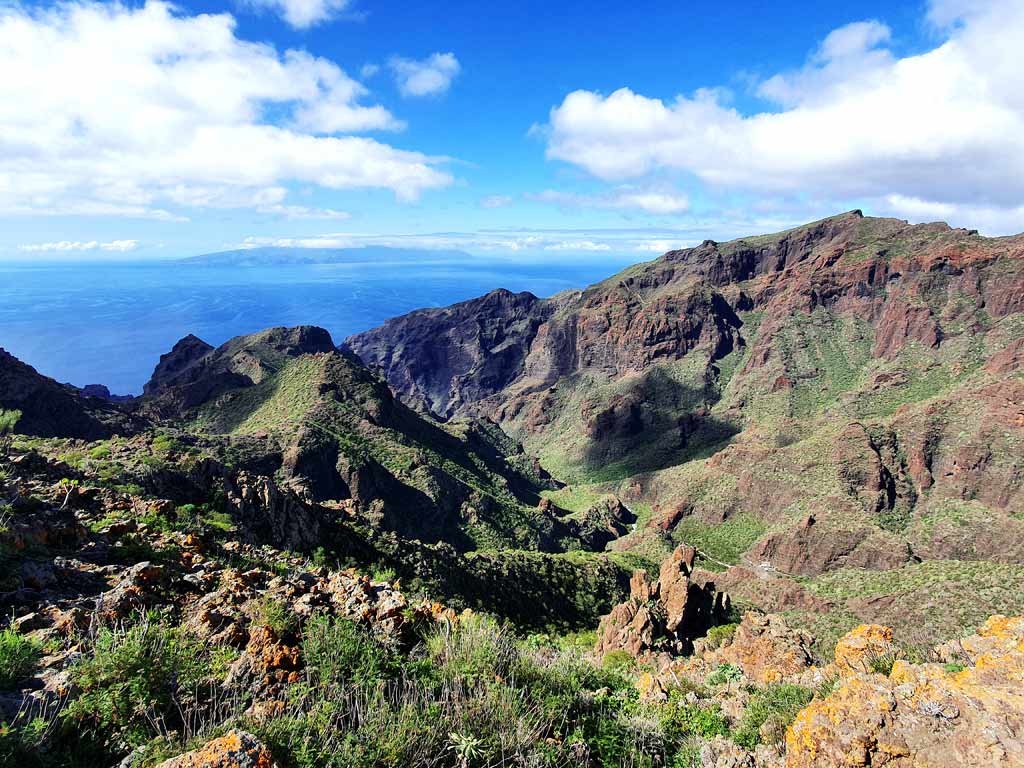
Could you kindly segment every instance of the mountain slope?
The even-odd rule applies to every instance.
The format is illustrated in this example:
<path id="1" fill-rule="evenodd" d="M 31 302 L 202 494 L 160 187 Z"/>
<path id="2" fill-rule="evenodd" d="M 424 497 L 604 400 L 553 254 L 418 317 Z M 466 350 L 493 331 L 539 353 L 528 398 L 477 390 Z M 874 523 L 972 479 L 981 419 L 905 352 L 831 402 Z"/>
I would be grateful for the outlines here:
<path id="1" fill-rule="evenodd" d="M 35 369 L 18 360 L 0 347 L 0 410 L 20 412 L 20 416 L 13 428 L 20 434 L 43 437 L 62 436 L 93 440 L 105 438 L 118 433 L 126 433 L 139 429 L 143 423 L 103 399 L 86 396 L 79 390 L 69 385 L 63 385 L 38 373 Z"/>
<path id="2" fill-rule="evenodd" d="M 381 366 L 398 393 L 445 416 L 489 412 L 557 477 L 573 483 L 576 497 L 614 491 L 641 513 L 643 526 L 614 546 L 662 556 L 676 540 L 697 540 L 726 562 L 770 563 L 780 571 L 812 575 L 845 567 L 892 568 L 924 558 L 945 557 L 1024 562 L 1024 449 L 1024 236 L 990 239 L 942 224 L 910 225 L 900 220 L 868 218 L 855 211 L 776 234 L 673 251 L 578 293 L 543 300 L 521 295 L 513 305 L 486 297 L 454 307 L 400 318 L 345 341 L 364 361 Z M 441 373 L 425 363 L 428 340 L 431 358 L 468 362 Z M 471 332 L 474 326 L 504 329 L 504 335 Z"/>
<path id="3" fill-rule="evenodd" d="M 464 421 L 443 426 L 396 401 L 384 381 L 371 374 L 354 356 L 336 351 L 327 331 L 313 327 L 275 328 L 234 339 L 191 360 L 172 376 L 166 375 L 168 356 L 162 360 L 139 408 L 196 433 L 228 439 L 248 437 L 267 438 L 280 452 L 279 476 L 302 498 L 316 502 L 342 502 L 371 523 L 427 542 L 446 541 L 461 550 L 505 546 L 557 551 L 574 539 L 573 527 L 539 506 L 541 489 L 556 487 L 538 473 L 518 446 L 484 423 Z M 199 346 L 179 343 L 179 350 Z"/>

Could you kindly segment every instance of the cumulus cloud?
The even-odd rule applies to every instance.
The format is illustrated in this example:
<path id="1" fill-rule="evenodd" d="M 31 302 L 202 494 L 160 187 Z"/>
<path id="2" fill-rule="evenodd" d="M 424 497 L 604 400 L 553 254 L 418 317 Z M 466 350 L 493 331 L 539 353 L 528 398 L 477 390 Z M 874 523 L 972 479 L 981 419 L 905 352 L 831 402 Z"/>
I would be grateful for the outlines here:
<path id="1" fill-rule="evenodd" d="M 687 197 L 676 193 L 634 189 L 629 187 L 622 187 L 610 193 L 602 195 L 584 195 L 553 190 L 546 190 L 540 193 L 528 195 L 529 199 L 556 204 L 563 207 L 598 208 L 604 209 L 641 211 L 658 215 L 683 213 L 689 209 L 689 201 Z"/>
<path id="2" fill-rule="evenodd" d="M 22 245 L 17 249 L 25 252 L 75 252 L 101 250 L 111 252 L 125 252 L 133 250 L 138 246 L 138 240 L 124 239 L 107 242 L 89 241 L 61 241 L 45 243 Z"/>
<path id="3" fill-rule="evenodd" d="M 878 21 L 857 22 L 831 32 L 800 70 L 776 74 L 760 83 L 757 94 L 777 105 L 775 110 L 748 115 L 728 106 L 714 90 L 705 90 L 667 102 L 623 88 L 607 95 L 585 90 L 573 91 L 551 112 L 546 131 L 548 156 L 577 165 L 599 178 L 609 180 L 640 178 L 657 170 L 692 174 L 714 188 L 786 195 L 800 194 L 893 203 L 917 201 L 961 219 L 972 208 L 992 221 L 1013 219 L 1024 197 L 1024 69 L 1021 65 L 1020 42 L 1024 37 L 1024 1 L 931 0 L 928 18 L 945 35 L 941 44 L 921 54 L 899 58 L 887 47 L 891 31 Z M 1024 228 L 1019 218 L 1011 229 Z"/>
<path id="4" fill-rule="evenodd" d="M 452 81 L 461 69 L 459 62 L 453 53 L 435 53 L 423 60 L 415 60 L 398 57 L 394 57 L 388 62 L 400 92 L 405 96 L 415 97 L 440 94 L 448 90 Z"/>
<path id="5" fill-rule="evenodd" d="M 301 51 L 284 51 L 238 39 L 231 15 L 184 16 L 164 2 L 150 2 L 139 8 L 81 2 L 40 9 L 0 7 L 0 171 L 0 213 L 112 213 L 176 219 L 166 205 L 201 206 L 280 205 L 285 183 L 300 182 L 331 189 L 384 188 L 402 199 L 416 199 L 423 191 L 451 184 L 451 176 L 437 167 L 441 160 L 364 137 L 339 134 L 402 127 L 384 108 L 360 103 L 368 92 L 333 63 Z"/>
<path id="6" fill-rule="evenodd" d="M 323 22 L 335 17 L 345 10 L 350 4 L 349 0 L 248 0 L 251 5 L 268 9 L 280 15 L 291 26 L 298 29 L 304 29 Z"/>

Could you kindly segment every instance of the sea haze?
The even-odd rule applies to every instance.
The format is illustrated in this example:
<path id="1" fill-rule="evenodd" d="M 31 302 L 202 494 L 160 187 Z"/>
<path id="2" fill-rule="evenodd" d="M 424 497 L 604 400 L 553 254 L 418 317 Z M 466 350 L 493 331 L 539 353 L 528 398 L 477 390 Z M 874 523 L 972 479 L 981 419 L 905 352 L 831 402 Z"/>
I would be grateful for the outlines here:
<path id="1" fill-rule="evenodd" d="M 336 260 L 328 254 L 278 250 L 271 252 L 216 254 L 174 262 L 122 263 L 0 264 L 0 345 L 44 374 L 80 386 L 99 382 L 119 394 L 139 394 L 161 354 L 189 332 L 216 346 L 234 336 L 280 325 L 315 324 L 329 329 L 337 344 L 349 334 L 371 328 L 388 318 L 420 307 L 443 306 L 501 287 L 545 296 L 597 282 L 637 259 L 628 256 L 517 262 L 483 259 L 456 252 L 422 253 L 376 249 L 361 254 L 352 250 L 337 251 Z"/>

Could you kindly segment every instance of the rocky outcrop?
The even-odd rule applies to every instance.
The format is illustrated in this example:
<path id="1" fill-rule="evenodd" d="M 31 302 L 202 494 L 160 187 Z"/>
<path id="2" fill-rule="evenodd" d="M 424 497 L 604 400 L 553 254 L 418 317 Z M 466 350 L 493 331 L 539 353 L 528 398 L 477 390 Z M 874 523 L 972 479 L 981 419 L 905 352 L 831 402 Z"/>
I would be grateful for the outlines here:
<path id="1" fill-rule="evenodd" d="M 344 343 L 368 365 L 383 371 L 394 390 L 411 402 L 422 403 L 437 415 L 450 416 L 466 404 L 481 400 L 502 390 L 521 374 L 538 329 L 554 310 L 555 305 L 526 292 L 515 294 L 503 289 L 444 309 L 423 309 L 389 321 L 386 335 L 373 332 L 351 336 Z"/>
<path id="2" fill-rule="evenodd" d="M 233 730 L 225 735 L 212 740 L 199 749 L 160 763 L 156 768 L 276 768 L 276 764 L 267 748 L 253 735 L 245 731 Z"/>
<path id="3" fill-rule="evenodd" d="M 884 765 L 896 768 L 935 768 L 1013 766 L 1024 764 L 1024 632 L 1024 618 L 991 617 L 975 634 L 945 649 L 956 649 L 956 662 L 915 664 L 896 659 L 888 675 L 866 671 L 866 662 L 888 644 L 892 633 L 881 627 L 860 628 L 841 642 L 842 660 L 837 646 L 837 664 L 843 676 L 836 691 L 801 711 L 787 733 L 785 768 L 826 768 L 830 766 Z"/>
<path id="4" fill-rule="evenodd" d="M 708 647 L 708 640 L 697 640 L 693 658 L 673 668 L 679 673 L 691 677 L 705 678 L 722 664 L 729 664 L 738 667 L 747 679 L 762 685 L 777 683 L 799 677 L 812 667 L 813 660 L 812 647 L 813 639 L 807 632 L 790 627 L 783 617 L 777 614 L 764 614 L 757 612 L 746 612 L 730 637 L 717 647 Z"/>
<path id="5" fill-rule="evenodd" d="M 730 609 L 729 595 L 717 592 L 707 573 L 694 573 L 695 548 L 679 546 L 661 566 L 657 580 L 652 583 L 646 571 L 636 571 L 630 583 L 630 594 L 627 601 L 616 606 L 609 615 L 602 618 L 598 631 L 596 653 L 603 654 L 622 649 L 637 658 L 650 659 L 662 654 L 677 655 L 691 650 L 693 640 L 704 635 L 710 627 L 724 620 Z"/>
<path id="6" fill-rule="evenodd" d="M 572 522 L 573 530 L 580 539 L 587 544 L 588 548 L 597 551 L 603 550 L 608 544 L 627 533 L 631 526 L 636 520 L 636 516 L 616 496 L 608 496 L 591 506 Z"/>
<path id="7" fill-rule="evenodd" d="M 144 387 L 146 395 L 142 402 L 142 410 L 163 418 L 180 418 L 190 411 L 230 390 L 252 386 L 273 375 L 287 359 L 309 354 L 334 352 L 333 342 L 327 330 L 313 326 L 298 326 L 292 328 L 276 327 L 254 334 L 236 337 L 215 349 L 208 349 L 209 345 L 193 336 L 186 337 L 177 343 L 170 353 L 161 357 L 151 380 Z"/>
<path id="8" fill-rule="evenodd" d="M 144 395 L 155 395 L 167 387 L 172 386 L 176 378 L 208 354 L 214 350 L 213 346 L 193 335 L 189 334 L 178 341 L 168 353 L 162 355 L 150 379 L 144 386 Z"/>

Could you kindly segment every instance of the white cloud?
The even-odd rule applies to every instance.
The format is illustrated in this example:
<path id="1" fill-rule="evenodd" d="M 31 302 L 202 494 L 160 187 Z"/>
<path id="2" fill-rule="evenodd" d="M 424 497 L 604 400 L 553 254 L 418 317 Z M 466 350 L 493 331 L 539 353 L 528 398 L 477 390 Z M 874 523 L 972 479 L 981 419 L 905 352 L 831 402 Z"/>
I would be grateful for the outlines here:
<path id="1" fill-rule="evenodd" d="M 335 17 L 345 10 L 350 4 L 349 0 L 248 0 L 250 5 L 266 8 L 275 12 L 282 16 L 289 25 L 298 29 L 304 29 L 323 22 Z"/>
<path id="2" fill-rule="evenodd" d="M 140 9 L 115 4 L 73 3 L 31 10 L 17 6 L 0 6 L 0 174 L 0 213 L 113 213 L 171 219 L 181 217 L 166 210 L 166 205 L 226 206 L 281 203 L 285 183 L 301 182 L 331 189 L 384 188 L 402 199 L 416 199 L 423 191 L 451 184 L 452 176 L 437 168 L 440 159 L 396 148 L 369 138 L 336 134 L 377 128 L 398 128 L 401 124 L 381 107 L 360 104 L 367 91 L 331 62 L 300 51 L 277 52 L 275 48 L 238 39 L 231 15 L 185 16 L 162 2 L 150 2 Z"/>
<path id="3" fill-rule="evenodd" d="M 352 218 L 350 213 L 333 209 L 324 209 L 295 205 L 288 205 L 274 204 L 261 207 L 257 210 L 262 213 L 280 215 L 290 220 L 346 220 Z"/>
<path id="4" fill-rule="evenodd" d="M 265 246 L 303 248 L 357 248 L 363 246 L 380 246 L 442 251 L 455 249 L 487 253 L 489 258 L 542 258 L 544 253 L 559 253 L 567 255 L 604 253 L 614 255 L 662 253 L 669 250 L 695 245 L 705 239 L 709 231 L 722 232 L 720 224 L 702 223 L 692 230 L 661 230 L 649 228 L 560 230 L 482 230 L 474 232 L 454 232 L 386 235 L 357 233 L 333 233 L 304 237 L 248 237 L 238 247 L 245 248 Z M 744 233 L 765 231 L 748 223 L 740 229 Z M 666 237 L 648 237 L 652 234 L 666 233 Z"/>
<path id="5" fill-rule="evenodd" d="M 461 68 L 455 54 L 450 53 L 435 53 L 423 60 L 415 60 L 398 57 L 394 57 L 388 62 L 400 91 L 405 96 L 422 96 L 439 94 L 448 90 L 454 77 L 458 74 Z"/>
<path id="6" fill-rule="evenodd" d="M 61 241 L 45 243 L 24 245 L 19 246 L 18 250 L 26 252 L 68 252 L 101 250 L 111 252 L 127 252 L 135 249 L 138 244 L 137 240 L 124 239 L 126 240 L 116 240 L 106 243 L 95 241 Z"/>
<path id="7" fill-rule="evenodd" d="M 611 251 L 611 245 L 607 243 L 601 243 L 588 240 L 577 240 L 573 241 L 563 241 L 543 246 L 546 251 L 581 251 L 588 252 Z"/>
<path id="8" fill-rule="evenodd" d="M 529 199 L 556 204 L 565 207 L 595 208 L 619 210 L 631 210 L 642 211 L 657 215 L 685 213 L 689 208 L 688 197 L 676 193 L 634 189 L 630 187 L 621 187 L 611 193 L 602 195 L 584 195 L 553 190 L 546 190 L 540 193 L 528 195 Z"/>
<path id="9" fill-rule="evenodd" d="M 634 246 L 634 250 L 638 252 L 660 254 L 673 250 L 695 246 L 698 242 L 690 240 L 677 240 L 652 239 L 638 241 Z"/>
<path id="10" fill-rule="evenodd" d="M 657 170 L 692 174 L 715 188 L 785 195 L 804 194 L 836 200 L 853 199 L 885 203 L 911 200 L 950 206 L 950 218 L 960 222 L 974 208 L 1018 231 L 1024 223 L 1015 213 L 1024 198 L 1024 68 L 1021 64 L 1020 40 L 1024 39 L 1024 1 L 932 0 L 928 19 L 943 28 L 944 42 L 923 54 L 898 58 L 886 46 L 890 31 L 877 21 L 859 22 L 832 32 L 801 70 L 779 74 L 760 83 L 759 95 L 776 102 L 782 109 L 747 116 L 724 104 L 716 92 L 705 90 L 667 102 L 623 88 L 608 95 L 582 90 L 572 92 L 552 111 L 546 131 L 549 157 L 564 160 L 606 180 L 641 178 Z"/>
<path id="11" fill-rule="evenodd" d="M 491 209 L 505 207 L 512 204 L 513 198 L 507 195 L 491 195 L 485 197 L 480 200 L 480 207 Z"/>

